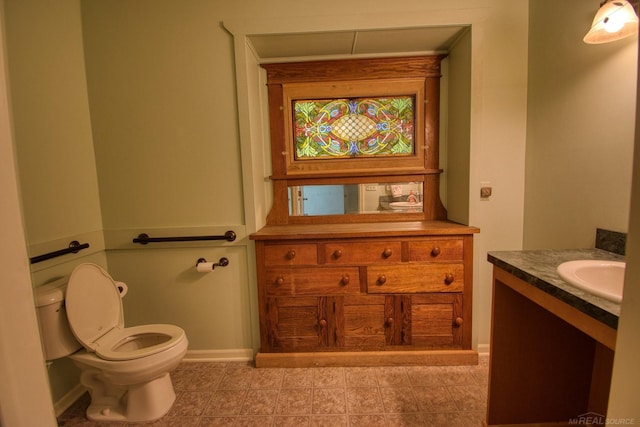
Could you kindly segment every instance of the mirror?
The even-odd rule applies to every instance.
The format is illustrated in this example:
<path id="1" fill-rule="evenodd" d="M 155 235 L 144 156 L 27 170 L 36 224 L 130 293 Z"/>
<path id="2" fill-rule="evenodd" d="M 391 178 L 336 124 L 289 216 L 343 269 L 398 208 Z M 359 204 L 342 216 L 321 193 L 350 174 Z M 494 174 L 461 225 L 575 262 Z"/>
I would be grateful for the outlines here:
<path id="1" fill-rule="evenodd" d="M 423 212 L 423 182 L 405 182 L 401 183 L 374 183 L 315 185 L 288 186 L 288 196 L 289 216 L 342 215 L 346 214 L 418 212 Z"/>

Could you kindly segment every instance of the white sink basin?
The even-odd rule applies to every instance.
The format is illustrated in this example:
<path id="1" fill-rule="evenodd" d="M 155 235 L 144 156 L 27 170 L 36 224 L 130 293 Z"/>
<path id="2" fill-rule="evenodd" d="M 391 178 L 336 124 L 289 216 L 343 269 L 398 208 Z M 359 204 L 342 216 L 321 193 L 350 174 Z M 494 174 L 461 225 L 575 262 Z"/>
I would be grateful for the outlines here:
<path id="1" fill-rule="evenodd" d="M 593 294 L 618 303 L 622 302 L 622 297 L 625 268 L 625 262 L 594 260 L 579 260 L 562 263 L 558 266 L 557 270 L 562 279 L 570 284 Z"/>
<path id="2" fill-rule="evenodd" d="M 392 202 L 388 204 L 392 209 L 399 210 L 404 210 L 417 209 L 422 208 L 423 205 L 422 202 Z"/>

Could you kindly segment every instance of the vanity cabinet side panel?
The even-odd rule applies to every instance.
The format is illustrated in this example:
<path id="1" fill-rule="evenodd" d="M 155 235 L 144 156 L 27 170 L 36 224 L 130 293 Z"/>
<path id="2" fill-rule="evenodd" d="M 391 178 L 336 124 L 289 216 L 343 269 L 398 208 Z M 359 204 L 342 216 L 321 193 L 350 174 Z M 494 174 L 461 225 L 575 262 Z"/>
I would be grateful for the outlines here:
<path id="1" fill-rule="evenodd" d="M 286 168 L 286 159 L 284 154 L 288 148 L 285 139 L 284 97 L 283 96 L 282 84 L 276 83 L 267 83 L 268 94 L 269 116 L 270 130 L 271 150 L 272 173 L 275 175 L 281 175 Z"/>
<path id="2" fill-rule="evenodd" d="M 488 426 L 567 421 L 589 411 L 589 395 L 595 348 L 595 341 L 572 326 L 514 290 L 507 284 L 495 278 L 494 268 L 490 365 L 487 422 Z"/>
<path id="3" fill-rule="evenodd" d="M 269 347 L 269 324 L 269 308 L 267 303 L 265 286 L 262 284 L 263 278 L 265 275 L 265 251 L 264 249 L 265 245 L 264 241 L 255 241 L 256 263 L 257 286 L 259 319 L 260 337 L 260 351 L 263 352 L 268 351 Z"/>
<path id="4" fill-rule="evenodd" d="M 472 345 L 472 325 L 473 315 L 472 315 L 473 299 L 473 242 L 474 244 L 473 235 L 465 235 L 463 238 L 464 244 L 463 244 L 465 280 L 463 295 L 462 309 L 462 318 L 464 323 L 464 327 L 460 328 L 462 334 L 461 338 L 463 348 L 467 349 L 471 349 Z"/>

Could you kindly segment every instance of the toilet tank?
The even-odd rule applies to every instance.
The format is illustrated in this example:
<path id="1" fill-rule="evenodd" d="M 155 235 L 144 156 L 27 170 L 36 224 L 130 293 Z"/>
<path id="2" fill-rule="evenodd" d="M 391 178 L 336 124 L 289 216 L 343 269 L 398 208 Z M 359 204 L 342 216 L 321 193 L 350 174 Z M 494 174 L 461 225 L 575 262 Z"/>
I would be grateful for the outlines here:
<path id="1" fill-rule="evenodd" d="M 49 283 L 35 288 L 36 306 L 39 322 L 41 335 L 45 353 L 46 360 L 52 360 L 67 356 L 79 350 L 82 346 L 75 338 L 69 326 L 64 305 L 64 297 L 68 278 L 61 278 Z"/>

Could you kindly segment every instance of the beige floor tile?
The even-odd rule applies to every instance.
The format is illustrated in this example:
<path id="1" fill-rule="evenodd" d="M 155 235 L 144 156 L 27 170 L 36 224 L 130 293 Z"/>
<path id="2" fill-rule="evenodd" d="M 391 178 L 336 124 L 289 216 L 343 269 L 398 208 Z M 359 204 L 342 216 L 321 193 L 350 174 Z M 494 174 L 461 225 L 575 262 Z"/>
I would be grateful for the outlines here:
<path id="1" fill-rule="evenodd" d="M 241 411 L 241 415 L 270 415 L 274 413 L 278 395 L 278 390 L 262 389 L 256 390 L 249 390 L 245 398 Z"/>
<path id="2" fill-rule="evenodd" d="M 213 393 L 208 403 L 203 412 L 203 416 L 234 416 L 240 414 L 241 409 L 247 392 L 246 390 L 219 390 Z"/>
<path id="3" fill-rule="evenodd" d="M 169 413 L 170 416 L 177 416 L 181 417 L 188 416 L 201 416 L 213 393 L 212 392 L 186 391 L 178 394 L 175 402 Z"/>
<path id="4" fill-rule="evenodd" d="M 347 416 L 345 415 L 314 415 L 310 417 L 310 427 L 345 427 L 348 425 Z"/>
<path id="5" fill-rule="evenodd" d="M 456 404 L 459 411 L 481 411 L 486 409 L 487 399 L 487 394 L 485 389 L 477 385 L 459 385 L 455 386 L 447 386 L 447 387 L 452 398 Z"/>
<path id="6" fill-rule="evenodd" d="M 236 421 L 236 417 L 202 417 L 200 423 L 197 427 L 230 427 L 235 426 Z"/>
<path id="7" fill-rule="evenodd" d="M 304 427 L 309 426 L 310 421 L 308 416 L 275 416 L 273 426 L 282 427 Z"/>
<path id="8" fill-rule="evenodd" d="M 480 427 L 485 419 L 488 377 L 488 357 L 481 357 L 478 366 L 446 367 L 421 366 L 401 367 L 294 368 L 255 368 L 251 362 L 182 362 L 171 375 L 177 398 L 168 415 L 154 422 L 143 424 L 152 427 L 274 426 L 333 427 L 377 426 L 400 427 Z M 90 400 L 86 393 L 59 418 L 61 427 L 137 427 L 139 423 L 113 422 L 109 423 L 93 422 L 86 419 L 85 412 Z"/>
<path id="9" fill-rule="evenodd" d="M 379 368 L 376 368 L 377 373 L 378 383 L 380 387 L 405 386 L 411 385 L 407 372 L 406 368 L 402 367 L 383 367 Z"/>
<path id="10" fill-rule="evenodd" d="M 235 426 L 238 427 L 262 427 L 271 426 L 273 422 L 273 417 L 269 416 L 242 416 L 237 418 Z"/>
<path id="11" fill-rule="evenodd" d="M 454 412 L 458 410 L 458 408 L 446 387 L 444 386 L 431 386 L 427 387 L 413 387 L 413 392 L 419 407 L 420 411 L 427 413 L 442 412 Z"/>
<path id="12" fill-rule="evenodd" d="M 350 367 L 345 369 L 345 379 L 347 387 L 361 387 L 376 386 L 378 385 L 377 376 L 377 372 L 375 368 L 363 367 Z"/>
<path id="13" fill-rule="evenodd" d="M 314 369 L 313 374 L 313 386 L 317 388 L 332 387 L 345 387 L 344 368 L 329 368 L 318 368 Z"/>
<path id="14" fill-rule="evenodd" d="M 314 368 L 293 368 L 291 369 L 284 369 L 282 388 L 309 388 L 313 386 Z"/>
<path id="15" fill-rule="evenodd" d="M 420 413 L 403 413 L 401 414 L 386 414 L 387 424 L 388 427 L 423 427 L 427 426 L 424 418 L 424 414 Z"/>
<path id="16" fill-rule="evenodd" d="M 369 415 L 349 415 L 349 425 L 352 427 L 356 427 L 360 426 L 367 427 L 386 427 L 387 425 L 386 419 L 384 415 L 376 414 Z"/>
<path id="17" fill-rule="evenodd" d="M 215 390 L 225 374 L 223 369 L 204 369 L 200 370 L 194 369 L 182 369 L 174 372 L 171 377 L 174 388 L 177 391 L 213 390 Z"/>
<path id="18" fill-rule="evenodd" d="M 342 414 L 346 413 L 345 388 L 317 388 L 313 390 L 312 413 L 315 414 Z"/>
<path id="19" fill-rule="evenodd" d="M 383 411 L 382 400 L 379 391 L 377 387 L 360 387 L 356 388 L 347 388 L 347 407 L 349 413 L 362 414 L 381 412 Z"/>
<path id="20" fill-rule="evenodd" d="M 256 369 L 248 367 L 238 367 L 238 368 L 225 369 L 225 374 L 218 385 L 218 389 L 244 389 L 249 388 L 252 381 L 253 375 Z"/>
<path id="21" fill-rule="evenodd" d="M 282 385 L 283 377 L 284 373 L 284 369 L 256 369 L 252 375 L 252 378 L 250 387 L 253 389 L 280 388 Z"/>
<path id="22" fill-rule="evenodd" d="M 419 407 L 415 398 L 411 387 L 381 387 L 380 392 L 385 413 L 408 413 L 419 412 Z"/>
<path id="23" fill-rule="evenodd" d="M 144 423 L 144 427 L 199 427 L 201 418 L 197 416 L 182 416 L 176 417 L 166 416 L 162 418 L 153 422 L 148 423 Z M 111 423 L 107 425 L 110 427 L 113 425 Z"/>
<path id="24" fill-rule="evenodd" d="M 286 415 L 303 414 L 310 414 L 312 407 L 312 393 L 313 391 L 310 387 L 305 389 L 282 389 L 280 392 L 276 408 L 276 414 Z"/>

